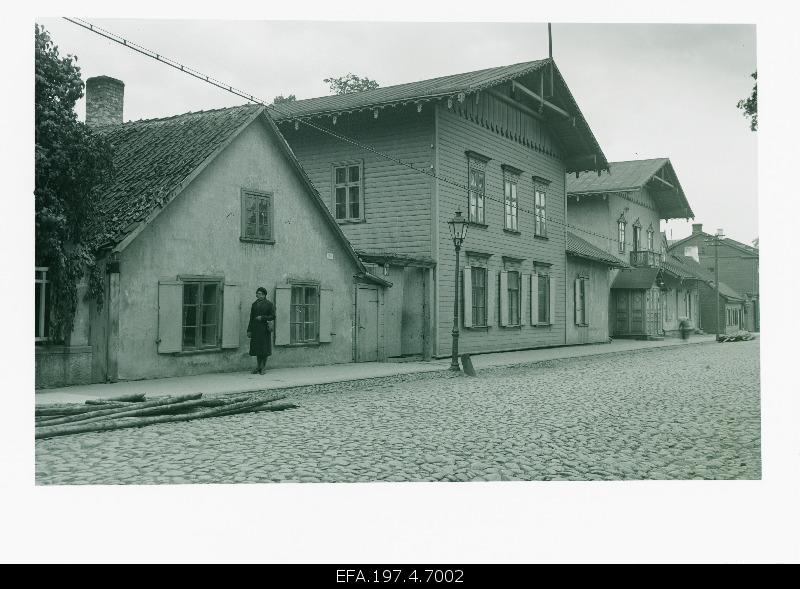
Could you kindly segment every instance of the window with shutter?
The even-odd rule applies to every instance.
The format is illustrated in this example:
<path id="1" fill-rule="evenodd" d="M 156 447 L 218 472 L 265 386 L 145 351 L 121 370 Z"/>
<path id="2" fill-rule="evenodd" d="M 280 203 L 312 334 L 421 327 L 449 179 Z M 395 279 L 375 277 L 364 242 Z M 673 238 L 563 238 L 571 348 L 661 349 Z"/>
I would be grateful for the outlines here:
<path id="1" fill-rule="evenodd" d="M 319 341 L 325 343 L 332 341 L 333 299 L 333 290 L 329 288 L 321 288 L 319 298 Z"/>
<path id="2" fill-rule="evenodd" d="M 531 286 L 530 309 L 530 322 L 533 326 L 539 323 L 539 276 L 537 272 L 531 275 Z"/>
<path id="3" fill-rule="evenodd" d="M 240 290 L 238 284 L 226 283 L 223 290 L 223 310 L 222 333 L 222 348 L 235 348 L 240 346 L 240 324 L 242 320 L 240 298 Z"/>
<path id="4" fill-rule="evenodd" d="M 175 280 L 160 281 L 158 287 L 158 330 L 157 349 L 158 353 L 173 353 L 182 351 L 182 313 L 183 285 L 181 281 Z"/>
<path id="5" fill-rule="evenodd" d="M 275 292 L 275 312 L 276 316 L 275 323 L 275 346 L 290 345 L 290 326 L 291 298 L 292 290 L 291 286 L 277 286 Z"/>
<path id="6" fill-rule="evenodd" d="M 496 291 L 497 287 L 496 272 L 491 270 L 487 270 L 486 273 L 486 323 L 487 326 L 493 326 L 494 322 L 496 306 Z"/>
<path id="7" fill-rule="evenodd" d="M 472 327 L 474 314 L 472 298 L 472 276 L 471 268 L 467 267 L 462 270 L 462 279 L 461 283 L 462 289 L 461 307 L 462 323 L 463 327 Z"/>
<path id="8" fill-rule="evenodd" d="M 290 333 L 290 344 L 314 343 L 318 341 L 319 335 L 319 287 L 315 285 L 302 284 L 298 285 L 293 284 L 291 288 Z"/>
<path id="9" fill-rule="evenodd" d="M 499 293 L 500 311 L 500 319 L 499 324 L 502 326 L 507 326 L 509 319 L 509 309 L 508 302 L 509 304 L 508 291 L 508 272 L 502 270 L 500 273 Z"/>

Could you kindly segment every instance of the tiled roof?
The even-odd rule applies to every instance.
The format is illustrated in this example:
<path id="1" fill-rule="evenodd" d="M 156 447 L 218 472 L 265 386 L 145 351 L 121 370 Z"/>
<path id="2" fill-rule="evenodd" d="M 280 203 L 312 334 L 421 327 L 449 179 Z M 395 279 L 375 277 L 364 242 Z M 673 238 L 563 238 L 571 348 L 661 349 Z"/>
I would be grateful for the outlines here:
<path id="1" fill-rule="evenodd" d="M 568 254 L 578 257 L 602 263 L 612 267 L 622 268 L 627 266 L 626 264 L 615 257 L 574 234 L 567 231 L 566 238 L 566 250 Z"/>
<path id="2" fill-rule="evenodd" d="M 693 218 L 694 214 L 687 200 L 671 162 L 667 157 L 651 159 L 617 162 L 610 162 L 608 173 L 597 174 L 589 173 L 576 176 L 572 174 L 567 175 L 567 194 L 600 194 L 610 192 L 623 192 L 639 190 L 650 182 L 661 171 L 673 188 L 671 188 L 662 182 L 649 183 L 649 189 L 662 219 L 683 218 Z"/>
<path id="3" fill-rule="evenodd" d="M 673 267 L 678 267 L 685 273 L 691 274 L 690 278 L 695 278 L 700 280 L 707 284 L 712 288 L 714 287 L 714 273 L 706 269 L 691 257 L 674 254 L 669 254 L 667 259 L 672 261 Z M 725 283 L 720 280 L 719 285 L 720 294 L 729 299 L 738 300 L 745 300 L 745 297 L 736 291 Z"/>
<path id="4" fill-rule="evenodd" d="M 553 81 L 553 96 L 546 99 L 565 111 L 571 116 L 548 115 L 548 109 L 544 110 L 548 126 L 564 149 L 568 171 L 578 171 L 606 169 L 607 161 L 599 145 L 555 63 L 549 58 L 430 79 L 340 95 L 327 96 L 285 103 L 270 107 L 270 114 L 279 122 L 288 120 L 337 115 L 376 108 L 394 107 L 417 102 L 424 102 L 469 94 L 489 89 L 512 80 L 518 80 L 540 70 L 549 71 L 552 63 Z M 537 83 L 531 78 L 529 83 Z"/>
<path id="5" fill-rule="evenodd" d="M 114 177 L 109 184 L 98 187 L 100 217 L 90 232 L 90 241 L 96 246 L 113 245 L 119 242 L 139 224 L 147 219 L 153 210 L 169 201 L 174 191 L 182 189 L 183 184 L 203 163 L 220 149 L 264 109 L 259 105 L 244 106 L 184 114 L 167 118 L 137 121 L 97 128 L 96 131 L 108 139 L 113 149 Z"/>

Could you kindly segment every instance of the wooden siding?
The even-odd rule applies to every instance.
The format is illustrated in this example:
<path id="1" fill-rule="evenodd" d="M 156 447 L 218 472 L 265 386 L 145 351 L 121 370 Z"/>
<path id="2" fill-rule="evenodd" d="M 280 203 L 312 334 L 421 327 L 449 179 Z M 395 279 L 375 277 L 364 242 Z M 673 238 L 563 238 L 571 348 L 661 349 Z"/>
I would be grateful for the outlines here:
<path id="1" fill-rule="evenodd" d="M 457 208 L 466 211 L 468 196 L 466 189 L 441 180 L 445 179 L 466 187 L 468 176 L 467 150 L 472 150 L 492 158 L 486 165 L 486 227 L 470 226 L 462 248 L 461 269 L 469 262 L 464 252 L 472 251 L 491 255 L 486 266 L 496 279 L 486 287 L 494 289 L 494 318 L 499 316 L 498 292 L 499 274 L 505 267 L 503 256 L 519 259 L 519 271 L 526 276 L 534 271 L 534 261 L 548 263 L 554 292 L 552 325 L 542 326 L 501 327 L 498 321 L 486 328 L 465 328 L 461 330 L 460 351 L 474 353 L 565 344 L 565 187 L 564 166 L 561 160 L 530 148 L 515 140 L 465 118 L 442 104 L 437 110 L 437 158 L 439 163 L 437 188 L 439 213 L 438 304 L 438 357 L 451 353 L 452 310 L 455 293 L 455 253 L 446 224 Z M 502 163 L 522 170 L 517 188 L 519 207 L 518 234 L 504 231 L 503 178 Z M 533 232 L 534 187 L 532 175 L 546 178 L 552 182 L 547 188 L 547 239 L 535 238 Z"/>
<path id="2" fill-rule="evenodd" d="M 340 227 L 357 250 L 388 251 L 405 254 L 431 256 L 431 204 L 432 178 L 364 149 L 301 125 L 297 131 L 291 122 L 281 125 L 281 129 L 296 155 L 333 213 L 332 166 L 336 163 L 363 161 L 364 223 L 343 222 Z M 433 163 L 434 128 L 432 106 L 427 106 L 419 114 L 414 107 L 381 111 L 377 120 L 369 113 L 339 117 L 335 126 L 330 119 L 317 119 L 314 123 L 390 155 L 419 169 L 429 170 Z"/>
<path id="3" fill-rule="evenodd" d="M 610 284 L 609 280 L 610 272 L 606 266 L 571 256 L 567 256 L 567 273 L 566 324 L 567 344 L 604 343 L 608 341 Z M 577 325 L 575 321 L 575 280 L 580 277 L 588 277 L 587 291 L 585 300 L 587 325 Z"/>
<path id="4" fill-rule="evenodd" d="M 719 248 L 719 279 L 742 295 L 758 295 L 759 289 L 758 262 L 758 256 L 749 255 L 741 250 L 721 242 Z M 706 244 L 705 239 L 711 237 L 706 235 L 695 235 L 678 246 L 676 253 L 682 256 L 686 247 L 697 246 L 701 265 L 707 270 L 714 272 L 714 244 Z"/>

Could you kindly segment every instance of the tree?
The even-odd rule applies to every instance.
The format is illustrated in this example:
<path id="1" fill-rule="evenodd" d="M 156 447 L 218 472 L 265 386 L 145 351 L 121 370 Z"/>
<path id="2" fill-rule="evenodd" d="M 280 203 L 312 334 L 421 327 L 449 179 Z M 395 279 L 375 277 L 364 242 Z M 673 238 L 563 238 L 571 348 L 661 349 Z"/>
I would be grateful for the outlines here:
<path id="1" fill-rule="evenodd" d="M 74 55 L 61 56 L 45 28 L 35 25 L 35 258 L 37 266 L 47 266 L 50 292 L 50 338 L 56 341 L 67 341 L 72 329 L 77 302 L 77 283 L 87 269 L 97 268 L 92 250 L 85 242 L 88 224 L 97 218 L 94 188 L 112 173 L 111 154 L 107 143 L 78 120 L 74 108 L 76 101 L 83 96 L 84 85 Z M 89 294 L 96 297 L 101 290 L 97 271 L 92 271 Z"/>
<path id="2" fill-rule="evenodd" d="M 272 105 L 279 105 L 285 103 L 292 102 L 296 102 L 296 97 L 293 93 L 285 97 L 281 94 L 273 98 Z"/>
<path id="3" fill-rule="evenodd" d="M 327 78 L 322 81 L 329 84 L 330 91 L 335 94 L 340 95 L 374 89 L 379 87 L 379 83 L 366 77 L 361 78 L 349 72 L 347 75 L 336 78 Z"/>
<path id="4" fill-rule="evenodd" d="M 744 110 L 743 115 L 751 118 L 750 127 L 752 131 L 757 131 L 758 122 L 757 115 L 757 71 L 750 75 L 756 80 L 750 97 L 745 100 L 740 100 L 737 104 L 737 108 Z"/>

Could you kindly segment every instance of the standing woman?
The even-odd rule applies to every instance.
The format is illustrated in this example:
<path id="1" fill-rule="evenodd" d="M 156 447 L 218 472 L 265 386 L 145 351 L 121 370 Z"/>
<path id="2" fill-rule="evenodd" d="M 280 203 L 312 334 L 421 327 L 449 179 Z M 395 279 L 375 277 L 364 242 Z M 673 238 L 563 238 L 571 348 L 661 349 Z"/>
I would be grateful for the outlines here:
<path id="1" fill-rule="evenodd" d="M 265 288 L 259 287 L 256 292 L 256 301 L 252 304 L 247 334 L 250 339 L 250 346 L 249 355 L 257 357 L 257 368 L 252 371 L 253 374 L 264 374 L 265 365 L 268 357 L 271 353 L 271 333 L 268 322 L 275 319 L 274 305 L 266 299 L 267 292 Z"/>

